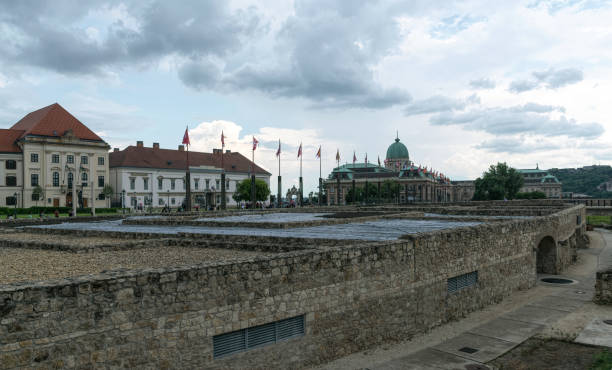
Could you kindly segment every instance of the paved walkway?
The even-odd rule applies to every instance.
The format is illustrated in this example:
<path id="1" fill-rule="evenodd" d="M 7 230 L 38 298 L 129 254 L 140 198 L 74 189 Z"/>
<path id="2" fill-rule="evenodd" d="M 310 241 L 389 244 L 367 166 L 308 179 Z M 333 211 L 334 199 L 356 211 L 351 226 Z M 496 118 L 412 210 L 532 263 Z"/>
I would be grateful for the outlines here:
<path id="1" fill-rule="evenodd" d="M 394 350 L 389 347 L 352 355 L 323 366 L 323 369 L 466 369 L 489 369 L 486 363 L 502 355 L 537 333 L 550 329 L 565 318 L 580 310 L 592 300 L 594 292 L 595 272 L 599 267 L 612 266 L 612 233 L 607 231 L 589 233 L 592 240 L 591 248 L 579 251 L 579 262 L 569 268 L 561 277 L 578 280 L 572 285 L 557 285 L 542 283 L 539 279 L 552 275 L 540 275 L 536 287 L 528 291 L 525 299 L 519 299 L 512 309 L 504 309 L 503 303 L 498 307 L 494 307 L 492 316 L 482 312 L 473 313 L 477 320 L 480 315 L 490 319 L 480 321 L 481 325 L 472 325 L 456 335 L 438 340 L 426 337 L 430 335 L 441 337 L 440 333 L 428 334 L 411 342 L 423 340 L 429 344 L 421 348 L 416 344 L 400 345 Z M 435 330 L 441 332 L 451 324 L 447 324 Z M 516 292 L 510 299 L 523 293 Z M 578 320 L 568 317 L 569 322 Z M 609 310 L 612 318 L 612 309 L 603 308 Z M 602 335 L 595 332 L 596 337 Z"/>

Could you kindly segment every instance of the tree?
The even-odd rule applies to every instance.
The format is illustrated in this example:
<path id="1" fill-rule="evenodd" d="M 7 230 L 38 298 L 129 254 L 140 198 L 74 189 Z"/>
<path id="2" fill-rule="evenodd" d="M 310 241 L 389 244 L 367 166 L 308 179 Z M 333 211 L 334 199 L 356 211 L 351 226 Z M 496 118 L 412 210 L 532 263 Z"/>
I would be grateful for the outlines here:
<path id="1" fill-rule="evenodd" d="M 388 202 L 394 200 L 398 193 L 399 185 L 397 181 L 389 180 L 385 180 L 381 185 L 381 198 Z"/>
<path id="2" fill-rule="evenodd" d="M 236 202 L 245 201 L 251 201 L 251 179 L 246 179 L 238 183 L 237 188 L 232 197 Z M 270 194 L 270 190 L 267 183 L 265 181 L 258 179 L 255 180 L 256 194 L 256 201 L 263 201 L 267 200 Z"/>
<path id="3" fill-rule="evenodd" d="M 488 171 L 484 172 L 482 177 L 477 178 L 475 182 L 475 187 L 474 200 L 492 200 L 513 199 L 523 185 L 523 176 L 515 169 L 510 167 L 505 163 L 497 163 L 497 165 L 491 165 Z"/>
<path id="4" fill-rule="evenodd" d="M 102 193 L 107 200 L 107 204 L 108 202 L 114 193 L 114 190 L 111 185 L 107 184 L 103 187 Z"/>
<path id="5" fill-rule="evenodd" d="M 38 200 L 42 197 L 43 197 L 44 190 L 43 189 L 40 185 L 36 185 L 33 190 L 32 192 L 32 196 L 35 200 L 36 201 L 36 205 L 37 207 Z"/>

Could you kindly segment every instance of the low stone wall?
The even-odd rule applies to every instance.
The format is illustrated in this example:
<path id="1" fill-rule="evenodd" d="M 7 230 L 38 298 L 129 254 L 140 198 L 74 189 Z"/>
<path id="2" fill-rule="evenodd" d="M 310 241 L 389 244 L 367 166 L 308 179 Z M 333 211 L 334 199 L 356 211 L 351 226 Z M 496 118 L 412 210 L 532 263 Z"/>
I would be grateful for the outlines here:
<path id="1" fill-rule="evenodd" d="M 576 218 L 585 208 L 575 207 L 554 215 L 411 235 L 394 242 L 355 244 L 285 253 L 270 257 L 257 257 L 230 263 L 215 263 L 177 268 L 118 272 L 38 283 L 0 286 L 0 367 L 9 369 L 39 367 L 81 368 L 86 367 L 162 368 L 298 368 L 314 365 L 383 343 L 409 339 L 434 327 L 501 300 L 515 290 L 529 288 L 535 284 L 537 247 L 541 237 L 549 235 L 557 241 L 568 240 L 580 226 Z M 305 317 L 304 335 L 288 340 L 219 358 L 213 355 L 213 336 L 299 316 Z M 466 274 L 472 276 L 472 283 L 451 290 L 451 281 Z"/>
<path id="2" fill-rule="evenodd" d="M 4 219 L 0 220 L 0 227 L 17 227 L 39 225 L 47 225 L 58 224 L 68 222 L 90 222 L 108 220 L 116 220 L 124 218 L 124 216 L 112 214 L 113 215 L 92 216 L 70 217 L 68 218 L 64 217 L 58 218 L 52 217 L 41 219 L 37 217 L 32 218 Z"/>
<path id="3" fill-rule="evenodd" d="M 607 270 L 598 271 L 596 274 L 596 278 L 595 291 L 594 302 L 598 304 L 607 305 L 612 305 L 612 269 L 605 269 Z"/>

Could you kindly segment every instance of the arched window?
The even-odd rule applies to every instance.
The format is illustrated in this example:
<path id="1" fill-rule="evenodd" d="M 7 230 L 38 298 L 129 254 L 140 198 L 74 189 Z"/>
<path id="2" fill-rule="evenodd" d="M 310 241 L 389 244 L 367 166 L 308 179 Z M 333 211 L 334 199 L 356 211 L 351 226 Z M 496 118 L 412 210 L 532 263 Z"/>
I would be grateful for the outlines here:
<path id="1" fill-rule="evenodd" d="M 59 186 L 59 179 L 60 177 L 59 172 L 53 172 L 52 179 L 54 188 Z"/>
<path id="2" fill-rule="evenodd" d="M 73 173 L 71 172 L 69 172 L 67 178 L 68 176 L 68 187 L 71 188 L 72 188 L 73 184 Z"/>

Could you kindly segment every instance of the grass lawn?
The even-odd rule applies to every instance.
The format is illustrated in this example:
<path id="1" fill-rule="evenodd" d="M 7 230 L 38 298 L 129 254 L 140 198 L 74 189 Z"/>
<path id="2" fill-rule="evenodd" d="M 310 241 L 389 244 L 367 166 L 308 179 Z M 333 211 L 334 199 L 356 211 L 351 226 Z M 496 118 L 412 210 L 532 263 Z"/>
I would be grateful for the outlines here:
<path id="1" fill-rule="evenodd" d="M 605 216 L 587 215 L 587 224 L 596 225 L 602 224 L 606 224 L 608 225 L 612 224 L 612 217 L 610 216 Z"/>

